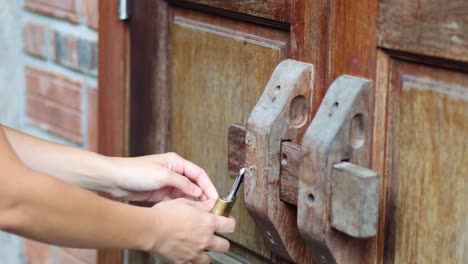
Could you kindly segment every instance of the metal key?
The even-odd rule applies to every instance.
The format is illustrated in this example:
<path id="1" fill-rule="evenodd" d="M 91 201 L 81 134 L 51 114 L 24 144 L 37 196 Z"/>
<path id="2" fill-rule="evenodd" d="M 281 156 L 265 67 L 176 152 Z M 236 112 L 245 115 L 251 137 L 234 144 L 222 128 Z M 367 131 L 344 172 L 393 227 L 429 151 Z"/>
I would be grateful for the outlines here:
<path id="1" fill-rule="evenodd" d="M 245 168 L 242 168 L 239 172 L 230 191 L 227 195 L 223 197 L 219 197 L 211 211 L 212 214 L 228 217 L 234 204 L 236 200 L 236 194 L 239 189 L 243 179 L 244 178 Z"/>

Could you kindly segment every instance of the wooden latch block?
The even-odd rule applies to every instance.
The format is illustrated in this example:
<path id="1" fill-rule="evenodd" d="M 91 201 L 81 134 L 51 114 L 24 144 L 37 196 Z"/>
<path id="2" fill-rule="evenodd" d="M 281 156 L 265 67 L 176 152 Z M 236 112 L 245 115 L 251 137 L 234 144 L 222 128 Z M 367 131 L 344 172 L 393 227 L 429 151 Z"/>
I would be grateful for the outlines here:
<path id="1" fill-rule="evenodd" d="M 374 172 L 369 170 L 371 149 L 370 141 L 372 124 L 372 81 L 351 76 L 343 75 L 336 79 L 328 90 L 318 111 L 307 130 L 302 141 L 301 150 L 301 167 L 299 171 L 298 203 L 298 227 L 303 238 L 308 243 L 317 263 L 348 263 L 352 260 L 363 260 L 368 251 L 366 238 L 376 236 L 380 193 L 380 177 Z"/>
<path id="2" fill-rule="evenodd" d="M 375 236 L 377 231 L 378 212 L 378 208 L 380 196 L 380 179 L 378 174 L 373 171 L 348 162 L 343 162 L 333 166 L 331 181 L 331 207 L 330 224 L 336 229 L 356 238 L 365 238 Z"/>
<path id="3" fill-rule="evenodd" d="M 312 65 L 292 60 L 286 60 L 278 64 L 265 88 L 263 93 L 250 115 L 247 122 L 245 140 L 245 164 L 244 199 L 246 207 L 260 231 L 267 245 L 273 254 L 286 260 L 298 263 L 311 263 L 312 257 L 307 247 L 302 240 L 296 226 L 297 221 L 296 210 L 288 204 L 281 201 L 280 196 L 280 159 L 281 142 L 288 141 L 299 144 L 310 120 L 309 107 L 311 101 L 313 76 L 314 70 Z"/>
<path id="4" fill-rule="evenodd" d="M 306 130 L 307 124 L 311 118 L 309 109 L 313 68 L 308 64 L 287 60 L 278 65 L 258 103 L 249 117 L 247 127 L 237 124 L 231 125 L 228 131 L 228 167 L 231 175 L 235 175 L 241 167 L 246 167 L 245 190 L 245 200 L 247 208 L 273 254 L 283 259 L 297 263 L 348 263 L 352 260 L 363 261 L 368 251 L 367 238 L 376 236 L 381 184 L 379 175 L 368 169 L 370 162 L 370 140 L 372 124 L 372 82 L 364 79 L 351 76 L 341 76 L 330 87 L 316 115 Z"/>

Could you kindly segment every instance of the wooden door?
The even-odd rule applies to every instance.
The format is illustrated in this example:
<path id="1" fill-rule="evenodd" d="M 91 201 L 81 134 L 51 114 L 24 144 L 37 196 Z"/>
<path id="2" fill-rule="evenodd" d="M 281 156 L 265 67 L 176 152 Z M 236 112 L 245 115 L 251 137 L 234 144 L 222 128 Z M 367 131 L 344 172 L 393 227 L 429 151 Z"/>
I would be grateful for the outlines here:
<path id="1" fill-rule="evenodd" d="M 405 263 L 468 263 L 468 208 L 466 204 L 468 197 L 468 15 L 468 1 L 451 1 L 447 2 L 438 0 L 427 1 L 421 5 L 417 2 L 393 0 L 384 0 L 379 3 L 379 21 L 378 44 L 380 48 L 377 58 L 377 104 L 381 105 L 376 113 L 376 120 L 380 120 L 381 126 L 377 127 L 377 131 L 387 131 L 386 140 L 385 159 L 386 179 L 384 260 L 388 262 Z M 385 108 L 387 121 L 385 123 Z"/>
<path id="2" fill-rule="evenodd" d="M 288 1 L 134 1 L 131 24 L 132 58 L 132 78 L 131 155 L 159 152 L 173 151 L 203 167 L 211 177 L 220 194 L 226 193 L 234 181 L 228 174 L 227 161 L 227 128 L 234 123 L 245 124 L 250 113 L 261 94 L 276 65 L 283 60 L 291 57 L 291 37 L 290 24 L 292 4 Z M 217 257 L 220 263 L 239 261 L 258 263 L 269 263 L 272 257 L 244 206 L 240 194 L 232 213 L 237 220 L 237 231 L 228 237 L 232 242 L 230 255 Z"/>
<path id="3" fill-rule="evenodd" d="M 364 241 L 368 252 L 360 259 L 349 259 L 347 263 L 468 263 L 468 207 L 463 204 L 468 198 L 468 150 L 467 104 L 468 74 L 468 2 L 433 0 L 428 1 L 376 0 L 355 1 L 351 0 L 328 1 L 322 0 L 228 1 L 195 0 L 187 1 L 139 0 L 133 2 L 130 30 L 131 40 L 130 131 L 130 155 L 174 151 L 204 167 L 212 178 L 220 193 L 226 192 L 232 181 L 228 176 L 226 164 L 226 128 L 232 123 L 244 123 L 260 95 L 274 68 L 282 60 L 289 58 L 314 64 L 314 91 L 309 109 L 311 115 L 315 113 L 328 87 L 340 75 L 347 74 L 368 79 L 374 82 L 374 119 L 371 166 L 382 178 L 378 236 Z M 232 250 L 228 255 L 215 257 L 219 263 L 263 263 L 282 262 L 265 245 L 240 198 L 233 213 L 238 221 L 238 230 L 228 238 L 232 241 Z M 131 251 L 130 263 L 154 262 L 146 255 Z"/>

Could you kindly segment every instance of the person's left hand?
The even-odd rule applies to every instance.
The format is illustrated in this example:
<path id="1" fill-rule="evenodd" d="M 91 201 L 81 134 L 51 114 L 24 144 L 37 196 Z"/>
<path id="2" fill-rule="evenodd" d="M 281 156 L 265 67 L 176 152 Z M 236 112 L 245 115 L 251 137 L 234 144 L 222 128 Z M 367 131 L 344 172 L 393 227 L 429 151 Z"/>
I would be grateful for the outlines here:
<path id="1" fill-rule="evenodd" d="M 113 197 L 130 201 L 139 201 L 158 202 L 182 197 L 192 199 L 198 198 L 201 201 L 218 198 L 218 194 L 213 184 L 204 170 L 198 166 L 174 153 L 163 154 L 144 156 L 132 158 L 110 158 L 112 166 L 110 175 L 105 176 L 111 183 L 106 183 L 107 187 L 105 192 L 109 194 Z"/>

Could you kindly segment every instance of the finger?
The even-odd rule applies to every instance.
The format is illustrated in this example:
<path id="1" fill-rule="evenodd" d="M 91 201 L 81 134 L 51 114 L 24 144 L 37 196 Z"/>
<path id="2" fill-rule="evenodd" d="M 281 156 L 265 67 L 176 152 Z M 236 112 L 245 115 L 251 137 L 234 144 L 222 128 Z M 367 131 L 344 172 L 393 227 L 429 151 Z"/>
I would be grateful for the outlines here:
<path id="1" fill-rule="evenodd" d="M 209 199 L 207 195 L 203 193 L 199 198 L 199 200 L 203 202 L 203 201 L 207 201 Z"/>
<path id="2" fill-rule="evenodd" d="M 216 199 L 207 199 L 209 200 L 201 201 L 204 205 L 205 206 L 209 208 L 210 208 L 210 210 L 214 207 L 217 200 L 218 199 L 214 200 Z"/>
<path id="3" fill-rule="evenodd" d="M 220 216 L 216 216 L 217 222 L 217 226 L 215 232 L 218 233 L 232 233 L 235 231 L 236 223 L 235 219 L 233 218 L 226 217 Z"/>
<path id="4" fill-rule="evenodd" d="M 184 199 L 185 202 L 190 205 L 202 211 L 207 212 L 208 212 L 213 208 L 214 204 L 215 203 L 211 202 L 212 200 L 204 202 L 196 201 L 192 200 Z"/>
<path id="5" fill-rule="evenodd" d="M 202 190 L 195 184 L 188 179 L 188 178 L 181 175 L 177 173 L 165 168 L 166 172 L 165 170 L 164 176 L 165 175 L 161 181 L 162 185 L 164 185 L 164 187 L 168 187 L 168 186 L 177 188 L 179 190 L 185 194 L 189 195 L 193 197 L 198 197 L 202 194 Z"/>
<path id="6" fill-rule="evenodd" d="M 202 190 L 205 195 L 211 199 L 215 199 L 219 196 L 212 182 L 205 171 L 197 165 L 183 158 L 176 154 L 171 153 L 168 159 L 168 168 L 176 172 L 185 176 L 197 184 Z"/>
<path id="7" fill-rule="evenodd" d="M 203 252 L 202 252 L 195 258 L 192 261 L 193 264 L 209 264 L 211 260 L 207 253 Z"/>
<path id="8" fill-rule="evenodd" d="M 226 239 L 215 235 L 211 241 L 207 248 L 207 250 L 223 253 L 227 252 L 229 250 L 230 244 L 228 240 Z"/>
<path id="9" fill-rule="evenodd" d="M 186 194 L 181 190 L 176 188 L 173 188 L 171 192 L 171 193 L 174 197 L 181 198 L 185 198 Z M 190 197 L 192 197 L 191 195 Z"/>

